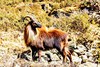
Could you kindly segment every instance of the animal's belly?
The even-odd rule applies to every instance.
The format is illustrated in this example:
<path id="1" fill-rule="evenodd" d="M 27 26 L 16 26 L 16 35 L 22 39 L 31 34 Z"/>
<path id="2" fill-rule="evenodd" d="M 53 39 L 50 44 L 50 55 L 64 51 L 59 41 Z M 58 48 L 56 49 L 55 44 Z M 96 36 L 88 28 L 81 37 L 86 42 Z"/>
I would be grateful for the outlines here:
<path id="1" fill-rule="evenodd" d="M 45 42 L 43 43 L 45 50 L 52 49 L 54 46 L 53 42 Z"/>
<path id="2" fill-rule="evenodd" d="M 45 38 L 43 42 L 43 45 L 45 49 L 46 50 L 54 48 L 54 38 Z"/>

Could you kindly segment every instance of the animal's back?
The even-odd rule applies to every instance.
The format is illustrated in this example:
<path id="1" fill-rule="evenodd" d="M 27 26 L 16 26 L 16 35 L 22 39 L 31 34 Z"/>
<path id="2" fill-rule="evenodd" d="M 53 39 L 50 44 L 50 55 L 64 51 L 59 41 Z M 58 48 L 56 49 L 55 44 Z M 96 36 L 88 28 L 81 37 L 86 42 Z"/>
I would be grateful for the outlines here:
<path id="1" fill-rule="evenodd" d="M 59 38 L 64 37 L 62 38 L 66 37 L 67 37 L 67 33 L 61 30 L 57 29 L 51 29 L 53 30 L 49 30 L 48 33 L 53 36 L 58 38 L 61 37 Z"/>
<path id="2" fill-rule="evenodd" d="M 47 47 L 51 48 L 49 47 L 53 48 L 55 46 L 53 45 L 58 45 L 59 42 L 59 44 L 63 41 L 67 41 L 67 33 L 61 30 L 57 29 L 47 29 L 44 27 L 42 28 L 38 28 L 39 34 L 40 39 L 43 40 L 44 47 L 48 48 Z"/>

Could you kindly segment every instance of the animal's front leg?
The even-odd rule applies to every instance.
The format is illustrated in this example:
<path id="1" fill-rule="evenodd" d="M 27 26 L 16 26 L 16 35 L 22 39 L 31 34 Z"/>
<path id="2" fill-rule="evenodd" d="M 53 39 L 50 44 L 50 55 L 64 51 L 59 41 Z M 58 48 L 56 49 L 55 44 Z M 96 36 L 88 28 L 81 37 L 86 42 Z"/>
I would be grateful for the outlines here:
<path id="1" fill-rule="evenodd" d="M 41 50 L 38 50 L 39 62 L 43 61 L 41 59 Z"/>
<path id="2" fill-rule="evenodd" d="M 65 49 L 65 52 L 70 61 L 71 64 L 72 62 L 72 60 L 71 53 L 67 47 L 63 48 Z"/>
<path id="3" fill-rule="evenodd" d="M 66 63 L 67 58 L 66 53 L 64 48 L 62 52 L 63 59 L 63 63 Z"/>
<path id="4" fill-rule="evenodd" d="M 67 56 L 69 59 L 71 63 L 72 61 L 71 55 L 67 47 L 64 47 L 62 53 L 63 51 L 63 62 L 65 63 L 67 60 Z"/>
<path id="5" fill-rule="evenodd" d="M 32 53 L 32 59 L 33 61 L 36 60 L 36 56 L 37 50 L 35 47 L 31 47 Z"/>
<path id="6" fill-rule="evenodd" d="M 69 66 L 70 67 L 77 67 L 73 64 L 72 60 L 71 53 L 67 47 L 64 47 L 64 50 L 65 56 L 66 54 L 70 61 Z"/>
<path id="7" fill-rule="evenodd" d="M 32 59 L 33 61 L 36 60 L 36 56 L 35 56 L 37 51 L 32 51 Z"/>

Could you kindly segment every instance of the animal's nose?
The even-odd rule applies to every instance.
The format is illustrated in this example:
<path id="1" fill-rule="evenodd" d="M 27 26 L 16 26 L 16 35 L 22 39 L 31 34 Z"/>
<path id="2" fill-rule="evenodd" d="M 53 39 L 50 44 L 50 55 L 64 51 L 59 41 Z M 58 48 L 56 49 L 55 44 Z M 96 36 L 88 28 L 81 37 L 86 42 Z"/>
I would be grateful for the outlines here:
<path id="1" fill-rule="evenodd" d="M 42 26 L 38 21 L 38 24 L 37 24 L 40 29 Z"/>

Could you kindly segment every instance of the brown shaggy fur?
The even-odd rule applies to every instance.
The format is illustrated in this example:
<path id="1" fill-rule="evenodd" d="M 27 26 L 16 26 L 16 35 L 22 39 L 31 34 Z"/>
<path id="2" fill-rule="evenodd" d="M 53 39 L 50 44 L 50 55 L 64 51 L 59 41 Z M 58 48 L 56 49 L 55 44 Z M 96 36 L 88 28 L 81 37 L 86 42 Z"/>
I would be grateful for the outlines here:
<path id="1" fill-rule="evenodd" d="M 67 36 L 66 32 L 63 31 L 58 29 L 47 29 L 47 28 L 42 26 L 37 22 L 34 21 L 34 18 L 31 18 L 31 20 L 26 26 L 24 32 L 24 38 L 26 45 L 27 46 L 31 48 L 32 52 L 32 57 L 34 61 L 35 57 L 35 56 L 38 51 L 39 59 L 40 61 L 41 57 L 41 51 L 47 50 L 55 48 L 58 50 L 63 57 L 63 62 L 66 62 L 67 56 L 72 64 L 72 62 L 71 53 L 69 49 L 67 48 L 69 47 L 68 42 Z"/>
<path id="2" fill-rule="evenodd" d="M 43 27 L 41 28 L 37 28 L 33 30 L 35 31 L 32 32 L 33 29 L 31 30 L 30 26 L 27 25 L 27 27 L 25 29 L 27 29 L 27 31 L 25 30 L 25 33 L 29 34 L 28 35 L 27 37 L 26 35 L 24 36 L 25 38 L 26 45 L 31 47 L 32 50 L 33 60 L 37 51 L 39 55 L 40 60 L 41 58 L 41 51 L 47 50 L 55 48 L 58 50 L 63 57 L 63 62 L 66 62 L 67 55 L 70 61 L 71 62 L 72 62 L 70 50 L 69 52 L 68 47 L 69 46 L 67 40 L 67 36 L 66 32 L 63 31 L 58 29 L 53 29 L 47 30 L 47 29 Z M 34 36 L 33 34 L 34 32 Z M 29 31 L 30 30 L 32 31 Z M 28 37 L 30 38 L 27 38 Z"/>

